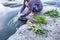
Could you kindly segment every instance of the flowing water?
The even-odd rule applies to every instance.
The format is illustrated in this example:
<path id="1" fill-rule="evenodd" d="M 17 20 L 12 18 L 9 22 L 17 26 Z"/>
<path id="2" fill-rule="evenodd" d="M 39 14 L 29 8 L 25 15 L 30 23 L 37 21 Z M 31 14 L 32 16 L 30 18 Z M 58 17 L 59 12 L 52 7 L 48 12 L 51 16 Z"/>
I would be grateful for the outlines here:
<path id="1" fill-rule="evenodd" d="M 17 13 L 20 9 L 21 7 L 20 6 L 18 7 L 9 8 L 11 7 L 5 7 L 2 5 L 0 5 L 0 40 L 7 40 L 7 38 L 16 32 L 16 28 L 20 28 L 18 27 L 24 23 L 18 20 L 15 24 L 10 24 L 13 22 L 10 20 L 16 20 L 14 18 L 17 14 Z M 60 0 L 42 0 L 43 6 L 52 6 L 59 7 L 60 9 Z M 22 0 L 22 2 L 23 2 L 23 1 Z"/>

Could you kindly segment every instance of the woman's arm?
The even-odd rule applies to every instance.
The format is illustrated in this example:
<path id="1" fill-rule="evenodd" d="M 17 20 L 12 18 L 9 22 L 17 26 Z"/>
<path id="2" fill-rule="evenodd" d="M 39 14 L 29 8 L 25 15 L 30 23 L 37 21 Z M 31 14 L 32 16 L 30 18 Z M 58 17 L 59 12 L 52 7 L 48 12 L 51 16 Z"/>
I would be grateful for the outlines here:
<path id="1" fill-rule="evenodd" d="M 27 12 L 27 13 L 24 14 L 20 17 L 25 17 L 30 14 L 32 10 L 29 8 Z"/>
<path id="2" fill-rule="evenodd" d="M 33 1 L 32 1 L 29 3 L 28 10 L 26 13 L 21 16 L 22 17 L 24 17 L 28 15 L 32 12 L 33 6 Z"/>
<path id="3" fill-rule="evenodd" d="M 20 11 L 21 14 L 24 9 L 25 9 L 26 5 L 25 4 L 26 0 L 24 0 L 23 6 Z"/>

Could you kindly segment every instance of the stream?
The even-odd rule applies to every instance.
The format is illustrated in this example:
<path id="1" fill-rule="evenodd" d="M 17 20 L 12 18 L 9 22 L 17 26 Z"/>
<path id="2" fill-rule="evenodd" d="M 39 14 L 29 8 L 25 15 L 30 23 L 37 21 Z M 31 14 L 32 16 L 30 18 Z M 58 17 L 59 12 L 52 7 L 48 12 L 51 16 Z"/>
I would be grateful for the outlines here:
<path id="1" fill-rule="evenodd" d="M 16 32 L 16 28 L 19 28 L 21 25 L 23 25 L 23 22 L 19 21 L 16 22 L 16 24 L 11 24 L 11 23 L 9 23 L 10 21 L 12 22 L 11 20 L 12 20 L 12 19 L 15 20 L 13 19 L 17 15 L 18 12 L 21 9 L 21 6 L 13 7 L 12 8 L 11 7 L 7 7 L 2 5 L 2 4 L 0 4 L 0 40 L 7 40 L 7 38 L 9 38 L 13 34 Z M 60 0 L 57 1 L 57 0 L 42 0 L 43 6 L 54 6 L 54 7 L 57 7 L 60 8 Z M 8 24 L 9 23 L 9 24 Z"/>

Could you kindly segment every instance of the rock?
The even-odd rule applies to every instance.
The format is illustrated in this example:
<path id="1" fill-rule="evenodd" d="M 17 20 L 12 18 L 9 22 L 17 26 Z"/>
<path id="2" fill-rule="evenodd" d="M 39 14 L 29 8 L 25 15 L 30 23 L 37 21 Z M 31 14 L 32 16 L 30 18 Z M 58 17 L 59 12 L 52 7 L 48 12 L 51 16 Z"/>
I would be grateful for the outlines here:
<path id="1" fill-rule="evenodd" d="M 30 28 L 31 27 L 26 24 L 25 25 L 21 26 L 14 35 L 13 35 L 7 40 L 45 40 L 45 37 L 41 36 L 43 35 L 38 35 L 32 31 L 26 29 Z"/>
<path id="2" fill-rule="evenodd" d="M 40 24 L 41 27 L 47 31 L 43 31 L 46 33 L 42 35 L 38 35 L 31 30 L 27 30 L 27 28 L 30 28 L 30 26 L 26 24 L 22 26 L 17 30 L 15 34 L 14 34 L 6 40 L 60 40 L 60 21 L 59 23 L 60 18 L 60 17 L 59 17 L 55 19 L 49 16 L 46 16 L 47 24 Z M 42 12 L 42 13 L 46 12 L 45 11 L 52 9 L 56 9 L 56 7 L 45 6 Z M 30 22 L 35 23 L 34 21 L 30 19 Z M 59 12 L 60 9 L 58 8 L 57 8 Z M 44 15 L 44 14 L 40 14 L 43 15 Z M 43 12 L 43 11 L 44 11 L 44 12 Z"/>
<path id="3" fill-rule="evenodd" d="M 53 18 L 47 17 L 51 19 L 49 20 L 47 20 L 47 24 L 42 24 L 40 25 L 44 28 L 43 29 L 47 30 L 45 32 L 45 34 L 39 35 L 38 33 L 38 35 L 31 30 L 27 30 L 29 27 L 30 29 L 30 26 L 26 24 L 22 26 L 17 30 L 15 34 L 13 34 L 10 38 L 9 36 L 8 40 L 60 40 L 60 27 L 55 24 Z M 49 21 L 50 21 L 50 22 L 49 23 Z"/>

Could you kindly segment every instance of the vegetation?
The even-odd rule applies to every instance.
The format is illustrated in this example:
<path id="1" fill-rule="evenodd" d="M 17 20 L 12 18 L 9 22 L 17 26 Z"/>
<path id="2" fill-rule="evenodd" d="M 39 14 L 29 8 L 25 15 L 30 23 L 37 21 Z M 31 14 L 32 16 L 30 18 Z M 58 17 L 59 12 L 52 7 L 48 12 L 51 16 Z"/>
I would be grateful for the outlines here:
<path id="1" fill-rule="evenodd" d="M 58 17 L 59 13 L 57 10 L 58 9 L 53 9 L 51 10 L 47 10 L 49 11 L 45 12 L 45 15 L 48 15 L 54 17 Z"/>
<path id="2" fill-rule="evenodd" d="M 42 34 L 43 33 L 43 29 L 40 27 L 34 24 L 32 24 L 31 28 L 27 29 L 30 30 L 34 30 L 32 31 L 38 34 Z"/>
<path id="3" fill-rule="evenodd" d="M 39 34 L 43 33 L 43 28 L 40 27 L 36 25 L 31 23 L 31 24 L 32 25 L 28 24 L 32 27 L 28 29 L 30 30 L 34 30 L 32 31 Z M 34 20 L 39 23 L 45 24 L 46 23 L 46 19 L 45 16 L 43 16 L 37 15 L 33 17 Z M 54 17 L 58 17 L 59 13 L 57 10 L 51 9 L 53 10 L 48 10 L 46 13 L 45 11 L 45 15 L 48 15 Z"/>
<path id="4" fill-rule="evenodd" d="M 42 16 L 36 15 L 35 17 L 34 15 L 34 20 L 35 18 L 36 22 L 44 24 L 46 23 L 46 20 L 44 16 Z"/>

